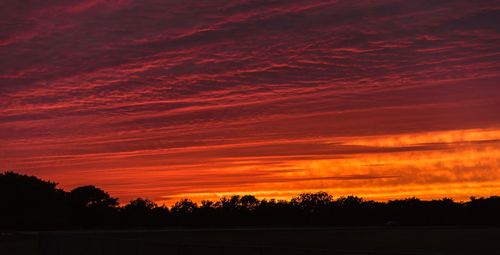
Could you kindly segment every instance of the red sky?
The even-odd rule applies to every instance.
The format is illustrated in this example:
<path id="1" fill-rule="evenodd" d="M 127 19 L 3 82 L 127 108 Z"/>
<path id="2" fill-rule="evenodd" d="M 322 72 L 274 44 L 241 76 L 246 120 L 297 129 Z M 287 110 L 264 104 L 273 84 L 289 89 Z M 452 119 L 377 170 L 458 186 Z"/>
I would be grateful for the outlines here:
<path id="1" fill-rule="evenodd" d="M 414 196 L 423 198 L 483 196 L 500 194 L 500 1 L 189 1 L 129 0 L 107 1 L 46 0 L 42 1 L 0 1 L 0 169 L 36 175 L 60 183 L 60 187 L 67 189 L 86 184 L 95 184 L 125 202 L 139 196 L 168 204 L 185 196 L 197 200 L 231 194 L 251 193 L 261 197 L 287 198 L 300 192 L 324 190 L 336 196 L 353 194 L 380 200 Z"/>

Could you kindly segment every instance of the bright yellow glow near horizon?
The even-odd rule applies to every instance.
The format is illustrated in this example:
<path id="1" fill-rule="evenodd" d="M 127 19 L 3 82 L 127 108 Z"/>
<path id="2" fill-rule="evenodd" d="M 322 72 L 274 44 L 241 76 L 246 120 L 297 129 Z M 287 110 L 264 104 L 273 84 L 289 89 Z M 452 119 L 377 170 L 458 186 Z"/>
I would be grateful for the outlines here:
<path id="1" fill-rule="evenodd" d="M 335 197 L 353 195 L 381 201 L 415 196 L 424 199 L 433 199 L 447 197 L 465 201 L 471 196 L 486 196 L 497 194 L 500 190 L 500 149 L 498 141 L 500 137 L 500 130 L 487 130 L 475 129 L 470 130 L 432 132 L 386 136 L 375 136 L 358 138 L 342 137 L 342 145 L 367 146 L 371 148 L 388 149 L 389 151 L 350 153 L 339 158 L 331 159 L 300 160 L 288 159 L 287 164 L 280 163 L 283 169 L 293 168 L 295 171 L 281 173 L 277 171 L 274 178 L 268 182 L 255 184 L 248 186 L 226 188 L 226 192 L 190 192 L 178 194 L 159 201 L 169 203 L 186 197 L 198 201 L 205 199 L 216 199 L 234 194 L 253 194 L 260 198 L 288 199 L 300 193 L 306 192 L 327 191 Z M 417 147 L 409 150 L 404 149 L 410 147 Z M 275 170 L 279 170 L 281 166 L 276 166 Z M 329 143 L 327 138 L 324 143 Z"/>

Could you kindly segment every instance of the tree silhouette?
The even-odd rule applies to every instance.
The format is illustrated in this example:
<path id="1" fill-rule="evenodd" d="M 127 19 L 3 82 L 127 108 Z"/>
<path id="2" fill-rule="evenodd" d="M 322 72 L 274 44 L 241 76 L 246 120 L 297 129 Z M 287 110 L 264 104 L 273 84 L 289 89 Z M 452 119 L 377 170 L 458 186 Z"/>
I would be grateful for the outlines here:
<path id="1" fill-rule="evenodd" d="M 192 225 L 196 225 L 197 220 L 200 218 L 194 215 L 197 212 L 198 206 L 197 204 L 189 199 L 182 199 L 174 204 L 171 209 L 172 220 L 171 220 L 173 225 L 188 226 Z"/>
<path id="2" fill-rule="evenodd" d="M 107 193 L 101 189 L 91 185 L 78 187 L 70 191 L 68 195 L 72 213 L 73 222 L 83 227 L 96 226 L 101 227 L 114 223 L 116 214 L 116 209 L 118 205 L 118 199 L 112 197 Z"/>
<path id="3" fill-rule="evenodd" d="M 291 203 L 300 207 L 307 210 L 313 210 L 319 207 L 328 205 L 332 202 L 333 198 L 332 196 L 325 192 L 319 192 L 315 193 L 304 193 L 294 198 L 292 198 Z"/>
<path id="4" fill-rule="evenodd" d="M 110 195 L 101 189 L 91 185 L 87 185 L 89 186 L 84 186 L 78 187 L 70 191 L 69 195 L 71 203 L 76 207 L 83 208 L 103 208 L 101 209 L 112 208 L 118 206 L 118 199 L 110 197 Z"/>
<path id="5" fill-rule="evenodd" d="M 255 196 L 251 195 L 245 195 L 241 197 L 240 202 L 241 206 L 246 209 L 252 211 L 250 210 L 255 210 L 259 205 L 260 202 L 259 201 Z"/>
<path id="6" fill-rule="evenodd" d="M 174 205 L 171 209 L 172 213 L 176 214 L 180 214 L 185 215 L 194 213 L 197 208 L 197 204 L 191 200 L 189 199 L 182 199 L 174 204 Z"/>
<path id="7" fill-rule="evenodd" d="M 56 188 L 57 183 L 44 181 L 32 176 L 23 175 L 11 172 L 0 173 L 0 210 L 1 214 L 0 221 L 0 228 L 6 229 L 13 228 L 29 228 L 35 226 L 38 228 L 45 228 L 64 225 L 66 221 L 67 212 L 67 208 L 64 203 L 65 195 L 64 191 Z"/>
<path id="8" fill-rule="evenodd" d="M 155 203 L 149 200 L 141 198 L 136 199 L 131 201 L 120 210 L 122 216 L 122 220 L 121 225 L 137 227 L 155 227 L 164 226 L 166 223 L 165 219 L 169 216 L 169 210 L 164 206 L 159 206 Z"/>
<path id="9" fill-rule="evenodd" d="M 166 227 L 173 226 L 192 227 L 251 226 L 328 226 L 351 225 L 417 225 L 458 225 L 469 224 L 500 225 L 500 197 L 478 198 L 472 197 L 468 202 L 456 202 L 449 198 L 426 201 L 414 197 L 383 202 L 370 201 L 354 196 L 340 197 L 336 199 L 326 192 L 304 193 L 289 200 L 259 199 L 251 195 L 222 197 L 217 201 L 203 200 L 200 205 L 188 199 L 183 199 L 174 204 L 170 210 L 164 206 L 159 206 L 148 199 L 138 198 L 121 207 L 117 200 L 101 189 L 91 185 L 78 187 L 68 192 L 58 188 L 56 183 L 42 180 L 36 177 L 9 172 L 0 173 L 0 229 L 59 229 L 82 228 Z"/>

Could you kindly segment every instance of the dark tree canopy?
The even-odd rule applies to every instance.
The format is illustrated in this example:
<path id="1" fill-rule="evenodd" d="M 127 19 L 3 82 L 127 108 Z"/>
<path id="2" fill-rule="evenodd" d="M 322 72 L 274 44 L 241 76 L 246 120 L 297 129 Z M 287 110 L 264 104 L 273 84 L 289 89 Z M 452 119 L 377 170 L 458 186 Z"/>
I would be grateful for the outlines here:
<path id="1" fill-rule="evenodd" d="M 456 202 L 449 198 L 427 201 L 411 198 L 380 202 L 367 200 L 354 196 L 335 198 L 326 192 L 308 193 L 300 194 L 289 201 L 285 200 L 266 199 L 260 200 L 251 195 L 222 197 L 217 201 L 205 200 L 198 204 L 188 199 L 183 199 L 174 204 L 170 209 L 143 198 L 138 198 L 120 207 L 117 198 L 112 197 L 102 189 L 91 185 L 78 187 L 68 192 L 57 188 L 57 184 L 34 177 L 10 172 L 0 173 L 0 229 L 61 229 L 82 228 L 179 227 L 269 226 L 328 226 L 351 225 L 456 225 L 471 224 L 500 225 L 500 197 L 477 198 L 473 197 L 467 202 Z"/>
<path id="2" fill-rule="evenodd" d="M 67 218 L 67 208 L 65 205 L 65 191 L 56 188 L 57 184 L 52 182 L 44 181 L 32 176 L 23 175 L 12 172 L 0 173 L 0 210 L 1 214 L 0 221 L 0 227 L 9 228 L 21 228 L 35 226 L 38 228 L 43 228 L 58 225 Z"/>
<path id="3" fill-rule="evenodd" d="M 91 185 L 78 187 L 69 192 L 67 196 L 69 201 L 69 205 L 71 210 L 72 221 L 77 225 L 81 227 L 98 226 L 106 226 L 110 224 L 115 225 L 118 203 L 118 199 L 112 197 L 107 193 L 101 189 Z"/>
<path id="4" fill-rule="evenodd" d="M 165 220 L 168 216 L 169 212 L 168 208 L 163 206 L 159 206 L 155 203 L 147 199 L 139 198 L 131 201 L 128 204 L 121 208 L 120 212 L 121 220 L 120 225 L 124 226 L 135 227 L 158 227 L 165 226 L 166 222 Z"/>
<path id="5" fill-rule="evenodd" d="M 91 185 L 87 185 L 89 186 L 84 186 L 78 187 L 70 191 L 69 196 L 71 201 L 73 205 L 80 207 L 87 208 L 113 208 L 118 206 L 118 199 L 110 197 L 110 195 L 106 192 L 101 189 Z"/>

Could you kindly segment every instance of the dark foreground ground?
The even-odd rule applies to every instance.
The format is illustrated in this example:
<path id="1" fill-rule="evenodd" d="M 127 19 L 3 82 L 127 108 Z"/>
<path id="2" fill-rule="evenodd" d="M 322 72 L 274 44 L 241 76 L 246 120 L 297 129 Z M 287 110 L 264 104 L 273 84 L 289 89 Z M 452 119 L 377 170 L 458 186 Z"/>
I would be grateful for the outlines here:
<path id="1" fill-rule="evenodd" d="M 491 227 L 346 227 L 342 228 L 250 229 L 191 229 L 147 231 L 86 231 L 30 233 L 10 235 L 3 234 L 0 238 L 0 254 L 4 255 L 15 254 L 23 255 L 42 254 L 69 255 L 88 254 L 97 255 L 106 254 L 115 255 L 163 254 L 167 255 L 172 254 L 186 255 L 193 254 L 257 254 L 261 255 L 268 254 L 353 254 L 404 254 L 408 255 L 415 254 L 500 254 L 500 228 Z"/>

